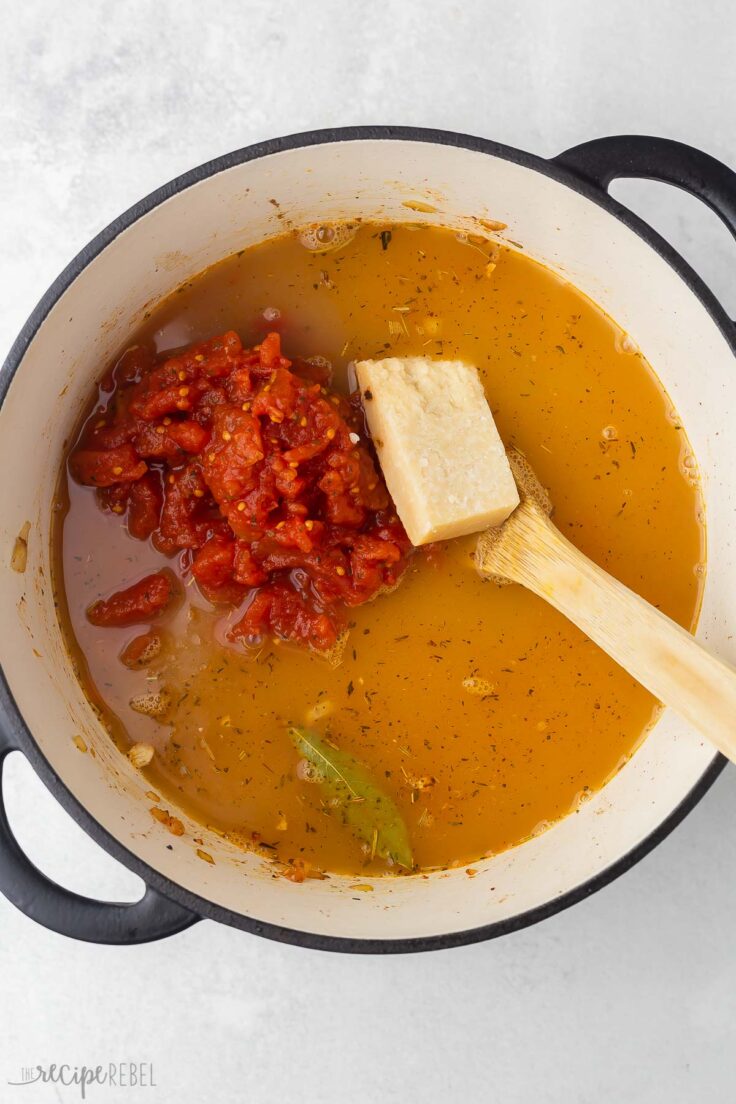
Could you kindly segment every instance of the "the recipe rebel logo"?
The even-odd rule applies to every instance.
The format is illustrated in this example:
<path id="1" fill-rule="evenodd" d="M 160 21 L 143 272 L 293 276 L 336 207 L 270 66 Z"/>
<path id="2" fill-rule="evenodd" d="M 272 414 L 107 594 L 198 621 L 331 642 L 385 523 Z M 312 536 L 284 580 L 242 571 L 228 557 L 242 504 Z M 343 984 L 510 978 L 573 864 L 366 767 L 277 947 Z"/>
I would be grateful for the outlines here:
<path id="1" fill-rule="evenodd" d="M 138 1062 L 110 1062 L 93 1066 L 54 1063 L 44 1066 L 40 1064 L 21 1068 L 19 1077 L 6 1081 L 10 1087 L 23 1087 L 31 1085 L 50 1084 L 56 1086 L 72 1087 L 78 1092 L 80 1099 L 86 1100 L 89 1089 L 94 1086 L 109 1089 L 141 1089 L 157 1087 L 152 1063 Z"/>

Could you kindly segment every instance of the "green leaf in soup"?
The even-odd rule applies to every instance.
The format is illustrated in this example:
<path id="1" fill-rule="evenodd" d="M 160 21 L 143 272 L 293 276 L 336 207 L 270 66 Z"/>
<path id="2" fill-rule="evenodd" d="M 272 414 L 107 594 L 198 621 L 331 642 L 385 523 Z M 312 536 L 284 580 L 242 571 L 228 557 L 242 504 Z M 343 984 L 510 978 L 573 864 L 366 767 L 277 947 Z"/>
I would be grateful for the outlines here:
<path id="1" fill-rule="evenodd" d="M 346 822 L 355 835 L 370 845 L 374 853 L 409 869 L 413 868 L 413 857 L 405 823 L 393 799 L 370 778 L 364 765 L 347 753 L 332 748 L 310 730 L 290 728 L 289 734 L 297 750 L 313 767 L 319 783 L 327 795 L 334 799 Z"/>

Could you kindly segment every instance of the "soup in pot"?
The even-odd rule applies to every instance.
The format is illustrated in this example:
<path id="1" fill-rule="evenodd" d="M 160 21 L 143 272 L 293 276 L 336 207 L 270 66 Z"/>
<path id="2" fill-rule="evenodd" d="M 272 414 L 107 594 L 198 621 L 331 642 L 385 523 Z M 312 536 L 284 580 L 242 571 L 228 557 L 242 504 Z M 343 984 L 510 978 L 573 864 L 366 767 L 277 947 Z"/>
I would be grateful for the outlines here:
<path id="1" fill-rule="evenodd" d="M 189 281 L 149 313 L 114 366 L 101 365 L 101 378 L 59 484 L 55 547 L 56 583 L 64 631 L 82 683 L 115 742 L 148 779 L 153 831 L 169 830 L 192 848 L 177 809 L 261 854 L 294 881 L 330 873 L 401 874 L 467 864 L 518 844 L 570 812 L 622 768 L 655 716 L 655 700 L 567 620 L 523 588 L 482 582 L 473 569 L 474 536 L 413 549 L 396 515 L 363 419 L 350 364 L 359 359 L 415 355 L 476 365 L 503 442 L 524 452 L 555 503 L 554 523 L 586 554 L 682 625 L 693 627 L 700 601 L 704 555 L 702 507 L 687 439 L 665 392 L 634 342 L 578 290 L 488 231 L 476 235 L 421 225 L 353 223 L 283 234 L 230 257 Z"/>

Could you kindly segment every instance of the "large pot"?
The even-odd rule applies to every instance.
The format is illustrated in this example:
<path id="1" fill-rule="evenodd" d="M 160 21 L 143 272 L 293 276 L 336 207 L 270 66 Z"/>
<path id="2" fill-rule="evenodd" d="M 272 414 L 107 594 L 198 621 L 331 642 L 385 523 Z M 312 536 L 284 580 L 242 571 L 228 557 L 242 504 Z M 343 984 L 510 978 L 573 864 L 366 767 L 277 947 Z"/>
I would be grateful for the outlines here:
<path id="1" fill-rule="evenodd" d="M 639 137 L 601 138 L 548 161 L 480 139 L 451 133 L 398 128 L 355 128 L 294 136 L 249 147 L 191 171 L 137 204 L 93 240 L 57 279 L 27 321 L 7 359 L 0 392 L 0 498 L 2 663 L 0 758 L 20 748 L 64 807 L 102 846 L 145 880 L 148 888 L 140 903 L 119 905 L 86 900 L 51 883 L 22 855 L 0 806 L 0 888 L 24 913 L 55 931 L 97 942 L 134 943 L 174 933 L 203 917 L 304 946 L 363 952 L 396 952 L 452 946 L 497 936 L 549 916 L 611 881 L 661 841 L 703 795 L 725 764 L 720 755 L 667 711 L 623 770 L 579 811 L 531 841 L 481 864 L 474 879 L 461 870 L 422 877 L 374 879 L 372 893 L 354 893 L 343 876 L 298 885 L 270 876 L 257 856 L 244 854 L 192 823 L 188 835 L 202 835 L 216 865 L 204 864 L 185 840 L 174 840 L 150 819 L 145 782 L 111 744 L 77 682 L 61 636 L 51 593 L 49 539 L 52 497 L 64 448 L 101 366 L 121 347 L 145 308 L 209 264 L 282 229 L 284 216 L 296 224 L 358 215 L 465 225 L 473 214 L 505 221 L 513 241 L 579 287 L 631 334 L 659 375 L 681 416 L 698 459 L 707 507 L 709 570 L 698 636 L 726 659 L 736 660 L 736 585 L 735 338 L 733 326 L 704 284 L 660 237 L 606 194 L 606 186 L 617 176 L 647 176 L 679 185 L 707 202 L 736 234 L 736 174 L 705 154 L 671 141 Z M 16 535 L 31 521 L 27 570 L 21 575 L 8 567 Z M 439 213 L 414 215 L 401 202 L 430 195 Z M 90 751 L 81 754 L 74 737 L 81 735 Z"/>

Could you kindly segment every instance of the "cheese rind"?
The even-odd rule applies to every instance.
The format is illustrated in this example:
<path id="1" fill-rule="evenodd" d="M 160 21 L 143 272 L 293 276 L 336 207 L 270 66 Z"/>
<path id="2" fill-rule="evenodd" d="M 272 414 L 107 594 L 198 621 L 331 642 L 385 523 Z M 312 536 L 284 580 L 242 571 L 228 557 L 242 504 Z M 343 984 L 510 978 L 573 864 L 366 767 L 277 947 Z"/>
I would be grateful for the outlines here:
<path id="1" fill-rule="evenodd" d="M 416 545 L 460 536 L 501 524 L 519 503 L 518 491 L 476 369 L 460 361 L 435 361 L 420 357 L 357 361 L 356 373 L 366 417 L 388 488 L 409 538 Z"/>

